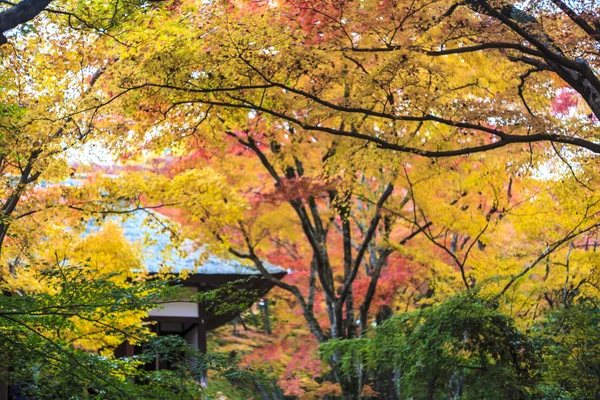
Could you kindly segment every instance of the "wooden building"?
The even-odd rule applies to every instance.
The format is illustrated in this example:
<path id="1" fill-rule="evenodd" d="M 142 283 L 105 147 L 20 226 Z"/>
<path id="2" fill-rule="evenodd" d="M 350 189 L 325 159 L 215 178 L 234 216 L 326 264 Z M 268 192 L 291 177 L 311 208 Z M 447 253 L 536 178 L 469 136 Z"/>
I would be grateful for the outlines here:
<path id="1" fill-rule="evenodd" d="M 227 259 L 205 254 L 203 249 L 195 247 L 192 242 L 184 242 L 182 246 L 188 250 L 184 254 L 171 247 L 171 234 L 165 227 L 166 217 L 145 211 L 120 217 L 109 217 L 123 232 L 126 239 L 134 245 L 141 245 L 143 264 L 146 270 L 151 273 L 157 273 L 166 269 L 177 275 L 186 270 L 185 279 L 180 283 L 192 294 L 219 288 L 228 283 L 235 282 L 233 289 L 252 290 L 255 295 L 264 296 L 274 285 L 263 278 L 259 271 L 234 259 Z M 207 344 L 207 332 L 229 322 L 240 314 L 239 310 L 216 314 L 211 309 L 210 305 L 185 300 L 171 303 L 166 303 L 149 312 L 148 320 L 157 322 L 152 326 L 158 335 L 180 335 L 195 349 L 206 352 Z M 0 400 L 11 400 L 22 398 L 18 385 L 10 386 L 0 380 Z M 126 342 L 114 351 L 116 356 L 133 356 L 138 349 Z M 266 269 L 275 277 L 282 278 L 288 273 L 283 269 L 265 262 Z M 88 226 L 88 234 L 100 229 L 100 225 L 91 220 Z M 156 359 L 156 370 L 165 367 Z"/>
<path id="2" fill-rule="evenodd" d="M 189 291 L 191 296 L 199 292 L 203 292 L 219 288 L 226 284 L 234 282 L 233 290 L 251 290 L 254 295 L 263 296 L 273 287 L 272 283 L 262 277 L 259 271 L 234 259 L 226 259 L 204 254 L 202 249 L 194 249 L 191 242 L 184 242 L 183 247 L 188 249 L 184 256 L 174 249 L 170 249 L 170 233 L 160 228 L 160 220 L 166 218 L 156 214 L 151 214 L 151 218 L 158 218 L 159 224 L 155 226 L 145 224 L 148 214 L 136 213 L 137 214 L 118 221 L 126 238 L 133 243 L 143 243 L 143 260 L 146 268 L 151 274 L 165 269 L 177 274 L 186 271 L 186 278 L 180 283 Z M 239 315 L 242 310 L 215 313 L 210 304 L 200 304 L 189 300 L 163 304 L 158 308 L 149 312 L 149 321 L 155 321 L 154 328 L 158 335 L 177 335 L 182 337 L 195 349 L 206 352 L 207 344 L 207 332 L 229 322 Z M 288 273 L 283 269 L 265 262 L 266 269 L 274 276 L 280 279 Z M 117 349 L 116 354 L 122 356 L 134 355 L 135 349 L 130 344 L 125 343 Z M 223 298 L 218 300 L 225 303 L 231 299 Z M 158 361 L 156 367 L 160 368 Z"/>

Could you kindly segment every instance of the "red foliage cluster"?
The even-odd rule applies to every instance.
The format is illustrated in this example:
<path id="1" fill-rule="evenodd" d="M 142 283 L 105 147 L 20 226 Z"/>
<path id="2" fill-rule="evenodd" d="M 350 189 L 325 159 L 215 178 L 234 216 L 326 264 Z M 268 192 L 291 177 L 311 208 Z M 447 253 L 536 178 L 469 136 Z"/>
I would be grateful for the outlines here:
<path id="1" fill-rule="evenodd" d="M 559 91 L 552 103 L 552 115 L 564 115 L 568 114 L 571 109 L 577 106 L 579 99 L 579 95 L 574 90 L 566 89 L 566 88 Z"/>
<path id="2" fill-rule="evenodd" d="M 318 44 L 334 37 L 343 35 L 343 30 L 341 29 L 340 22 L 343 18 L 343 10 L 352 0 L 288 0 L 285 5 L 289 13 L 288 17 L 291 21 L 295 20 L 298 25 L 298 29 L 306 34 L 306 44 Z"/>
<path id="3" fill-rule="evenodd" d="M 324 181 L 316 178 L 306 177 L 298 177 L 300 178 L 287 179 L 283 179 L 281 183 L 276 186 L 275 191 L 261 195 L 260 201 L 269 202 L 275 204 L 286 202 L 296 199 L 305 199 L 311 197 L 317 197 L 326 192 L 334 188 L 334 182 Z"/>
<path id="4" fill-rule="evenodd" d="M 243 131 L 233 131 L 229 137 L 230 146 L 227 151 L 230 154 L 239 156 L 246 155 L 254 155 L 253 150 L 240 142 L 236 137 L 243 141 L 247 142 L 251 141 L 254 146 L 264 153 L 268 148 L 268 139 L 262 131 L 258 129 L 248 129 Z"/>
<path id="5" fill-rule="evenodd" d="M 195 168 L 199 165 L 205 165 L 212 157 L 211 153 L 204 148 L 197 148 L 189 154 L 185 156 L 176 158 L 169 166 L 168 176 L 174 176 L 182 172 Z"/>
<path id="6" fill-rule="evenodd" d="M 382 271 L 377 287 L 377 291 L 370 306 L 370 310 L 377 310 L 383 305 L 391 306 L 395 296 L 404 286 L 408 285 L 413 275 L 413 273 L 409 265 L 409 260 L 396 256 L 391 256 L 387 265 Z M 358 299 L 362 300 L 365 296 L 370 282 L 370 276 L 366 275 L 358 278 L 353 286 L 354 290 L 354 296 Z"/>

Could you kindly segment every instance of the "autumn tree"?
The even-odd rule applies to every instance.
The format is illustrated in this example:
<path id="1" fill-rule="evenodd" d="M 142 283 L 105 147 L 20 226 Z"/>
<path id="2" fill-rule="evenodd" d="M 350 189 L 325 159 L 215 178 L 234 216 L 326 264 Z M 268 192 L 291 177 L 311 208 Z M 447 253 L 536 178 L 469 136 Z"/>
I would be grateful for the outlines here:
<path id="1" fill-rule="evenodd" d="M 143 136 L 152 125 L 163 144 L 198 133 L 202 124 L 225 132 L 237 129 L 248 113 L 255 113 L 277 128 L 291 128 L 298 136 L 344 136 L 369 158 L 378 153 L 372 149 L 392 150 L 388 168 L 411 159 L 408 154 L 433 158 L 470 155 L 467 164 L 485 163 L 486 155 L 474 153 L 495 149 L 494 156 L 505 161 L 502 170 L 513 176 L 504 183 L 509 186 L 523 177 L 528 179 L 550 167 L 555 177 L 570 175 L 584 191 L 593 190 L 594 148 L 595 120 L 591 98 L 577 103 L 575 94 L 583 96 L 565 71 L 583 75 L 576 82 L 587 82 L 595 61 L 582 62 L 591 50 L 593 35 L 592 21 L 596 11 L 589 2 L 574 3 L 572 9 L 561 2 L 538 2 L 521 9 L 509 2 L 383 2 L 287 2 L 281 4 L 234 2 L 224 8 L 217 4 L 197 8 L 193 1 L 152 15 L 152 29 L 147 29 L 141 20 L 135 38 L 124 32 L 121 38 L 140 45 L 140 51 L 116 63 L 97 109 L 110 113 L 127 103 L 130 126 L 135 126 L 134 133 Z M 561 48 L 559 61 L 546 50 L 550 43 Z M 182 11 L 195 17 L 176 22 L 172 19 Z M 567 61 L 577 58 L 582 65 L 576 68 Z M 495 37 L 506 37 L 506 43 L 491 42 Z M 546 63 L 531 71 L 532 62 Z M 149 38 L 161 36 L 160 46 Z M 579 191 L 587 205 L 587 193 Z M 487 66 L 495 65 L 493 75 Z M 155 122 L 165 121 L 159 129 Z M 567 38 L 563 32 L 575 32 Z"/>
<path id="2" fill-rule="evenodd" d="M 567 264 L 571 273 L 575 254 L 590 260 L 577 264 L 583 287 L 595 282 L 592 257 L 573 250 L 582 236 L 595 234 L 597 228 L 594 161 L 596 123 L 594 37 L 596 12 L 592 3 L 537 2 L 533 4 L 479 1 L 387 2 L 318 1 L 200 3 L 190 1 L 152 9 L 105 41 L 105 59 L 110 61 L 98 84 L 97 96 L 90 106 L 96 120 L 116 119 L 110 130 L 118 138 L 112 146 L 125 154 L 131 149 L 117 140 L 127 137 L 146 151 L 168 148 L 183 156 L 189 151 L 219 154 L 215 147 L 231 146 L 231 139 L 257 159 L 267 175 L 256 178 L 256 168 L 243 183 L 237 162 L 225 172 L 234 187 L 241 188 L 251 209 L 238 224 L 212 226 L 211 214 L 191 203 L 183 207 L 201 228 L 197 235 L 260 267 L 264 257 L 268 258 L 265 242 L 283 248 L 301 240 L 311 256 L 304 260 L 308 287 L 284 282 L 276 283 L 293 294 L 317 340 L 355 336 L 350 321 L 359 319 L 363 333 L 368 322 L 369 298 L 376 293 L 379 271 L 393 250 L 433 270 L 423 289 L 430 293 L 419 304 L 440 300 L 451 293 L 483 286 L 509 308 L 519 301 L 518 314 L 531 315 L 562 286 L 564 272 L 552 265 Z M 272 203 L 285 204 L 303 234 L 287 241 L 275 236 L 268 217 Z M 372 254 L 374 262 L 364 272 L 374 284 L 367 285 L 362 310 L 354 301 L 356 279 L 363 266 L 368 266 Z M 312 287 L 322 291 L 329 332 L 312 312 Z M 252 200 L 251 178 L 263 189 L 266 181 L 276 183 L 268 200 Z M 339 378 L 347 396 L 357 395 L 355 387 Z M 406 238 L 417 241 L 420 247 L 394 246 Z M 187 198 L 193 193 L 183 190 L 168 196 Z M 328 237 L 336 235 L 340 232 L 337 246 Z M 549 274 L 533 274 L 545 266 Z M 369 185 L 373 195 L 363 195 Z"/>
<path id="3" fill-rule="evenodd" d="M 183 157 L 154 171 L 172 178 L 172 190 L 148 192 L 146 201 L 170 203 L 185 213 L 179 215 L 184 234 L 215 251 L 226 252 L 251 264 L 275 285 L 288 293 L 288 300 L 300 309 L 311 334 L 317 342 L 357 337 L 364 333 L 382 305 L 390 306 L 396 297 L 393 284 L 411 286 L 401 271 L 403 261 L 392 257 L 397 246 L 402 247 L 423 231 L 410 223 L 412 216 L 401 208 L 406 202 L 407 191 L 401 188 L 394 189 L 396 172 L 370 168 L 359 156 L 349 163 L 337 152 L 342 144 L 325 140 L 306 141 L 289 130 L 265 126 L 261 117 L 257 116 L 247 122 L 249 129 L 226 131 L 212 143 L 195 137 L 186 142 L 187 151 L 195 152 L 189 157 Z M 199 178 L 205 165 L 214 167 L 212 177 L 226 177 L 222 200 L 227 204 L 220 214 L 208 208 L 205 202 L 198 202 L 197 194 L 205 191 Z M 337 380 L 346 396 L 354 396 L 361 391 L 363 384 L 355 377 Z M 294 269 L 290 277 L 282 280 L 270 275 L 265 267 L 266 261 Z M 397 203 L 398 213 L 410 222 L 383 211 L 384 206 Z M 329 360 L 333 373 L 337 373 L 337 361 L 335 357 Z M 240 203 L 244 206 L 234 215 L 232 207 Z M 389 182 L 385 188 L 377 187 L 382 180 Z M 389 277 L 389 282 L 379 282 L 382 276 Z M 393 279 L 388 270 L 394 271 L 399 275 Z M 244 164 L 243 173 L 238 169 Z"/>
<path id="4" fill-rule="evenodd" d="M 175 293 L 168 276 L 157 279 L 146 274 L 142 263 L 141 250 L 124 239 L 119 227 L 107 222 L 99 232 L 90 232 L 91 225 L 101 225 L 108 214 L 124 214 L 150 208 L 140 204 L 138 180 L 122 186 L 113 180 L 87 179 L 79 174 L 91 160 L 80 154 L 91 149 L 107 133 L 91 113 L 80 113 L 93 98 L 93 88 L 107 63 L 90 55 L 82 56 L 82 49 L 98 38 L 86 24 L 86 17 L 105 35 L 127 15 L 131 15 L 133 3 L 91 4 L 77 2 L 69 5 L 77 8 L 80 16 L 56 9 L 45 8 L 51 15 L 39 24 L 22 27 L 17 42 L 2 48 L 0 124 L 0 175 L 2 204 L 0 208 L 0 286 L 4 295 L 0 300 L 0 324 L 1 380 L 31 397 L 57 396 L 64 398 L 102 393 L 106 398 L 164 398 L 174 393 L 183 398 L 198 398 L 201 388 L 197 382 L 204 368 L 201 364 L 191 365 L 187 358 L 172 361 L 178 368 L 169 372 L 147 373 L 139 366 L 171 349 L 168 340 L 159 341 L 150 334 L 144 321 L 147 312 Z M 31 18 L 50 2 L 23 1 L 0 13 L 2 28 L 8 29 Z M 147 347 L 141 358 L 116 360 L 111 351 L 125 339 Z M 219 360 L 213 360 L 211 367 L 230 373 Z M 114 12 L 104 19 L 107 8 Z"/>
<path id="5" fill-rule="evenodd" d="M 319 132 L 366 141 L 376 147 L 430 157 L 447 157 L 493 150 L 507 146 L 526 150 L 537 142 L 550 142 L 559 150 L 565 145 L 597 152 L 593 137 L 597 113 L 594 47 L 597 33 L 593 25 L 598 12 L 590 2 L 547 1 L 523 6 L 504 1 L 363 2 L 289 1 L 281 4 L 232 2 L 229 8 L 203 7 L 196 12 L 193 2 L 178 5 L 170 11 L 194 13 L 195 21 L 170 22 L 171 15 L 157 14 L 165 23 L 160 29 L 164 38 L 173 37 L 173 46 L 187 50 L 184 55 L 163 41 L 158 52 L 152 50 L 156 45 L 146 41 L 144 51 L 121 61 L 120 84 L 125 91 L 144 89 L 174 101 L 176 106 L 168 109 L 171 114 L 181 107 L 194 107 L 198 114 L 222 108 L 260 111 L 274 121 L 289 123 L 306 132 Z M 551 112 L 553 99 L 564 91 L 583 101 L 578 106 L 582 118 L 577 122 L 563 123 Z M 154 29 L 145 35 L 159 35 Z M 131 38 L 131 44 L 145 40 Z M 167 112 L 167 99 L 161 111 Z M 200 33 L 201 40 L 191 42 Z"/>
<path id="6" fill-rule="evenodd" d="M 96 51 L 83 62 L 82 75 L 90 74 L 91 95 L 51 121 L 91 134 L 103 132 L 102 145 L 128 158 L 167 148 L 185 160 L 191 154 L 220 157 L 168 171 L 174 184 L 147 186 L 145 201 L 175 203 L 187 213 L 188 234 L 254 264 L 270 280 L 262 265 L 266 259 L 286 261 L 305 274 L 303 282 L 272 281 L 292 294 L 317 341 L 362 335 L 373 318 L 370 305 L 381 286 L 380 276 L 393 252 L 429 270 L 424 285 L 419 287 L 410 307 L 425 307 L 458 292 L 482 289 L 513 317 L 535 319 L 542 308 L 569 304 L 583 291 L 593 292 L 597 277 L 588 239 L 595 237 L 597 226 L 597 173 L 595 166 L 597 115 L 596 41 L 598 11 L 593 2 L 426 1 L 290 1 L 278 3 L 241 1 L 221 3 L 179 2 L 144 9 L 133 22 L 120 24 L 94 42 Z M 195 192 L 205 193 L 207 175 L 218 173 L 197 169 L 206 161 L 221 174 L 213 208 L 203 207 Z M 363 382 L 360 368 L 350 376 L 337 376 L 346 398 L 359 396 Z M 333 352 L 327 361 L 337 374 L 340 353 Z M 323 318 L 315 311 L 321 302 Z M 292 248 L 285 260 L 280 253 Z"/>

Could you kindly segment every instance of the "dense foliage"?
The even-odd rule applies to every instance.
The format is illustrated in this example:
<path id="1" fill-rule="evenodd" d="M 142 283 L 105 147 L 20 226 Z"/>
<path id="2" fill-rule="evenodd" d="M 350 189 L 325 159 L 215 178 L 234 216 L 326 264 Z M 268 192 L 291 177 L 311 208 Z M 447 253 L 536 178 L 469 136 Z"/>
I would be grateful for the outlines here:
<path id="1" fill-rule="evenodd" d="M 343 355 L 339 362 L 344 370 L 355 368 L 359 362 L 367 372 L 366 379 L 386 381 L 384 377 L 388 377 L 388 386 L 382 388 L 390 397 L 403 398 L 452 398 L 459 397 L 471 399 L 486 398 L 528 398 L 535 387 L 539 365 L 537 350 L 532 339 L 518 330 L 512 319 L 492 308 L 482 300 L 470 295 L 453 297 L 442 304 L 421 310 L 392 317 L 376 328 L 373 334 L 355 342 L 351 341 L 329 342 L 324 350 L 324 354 L 333 354 L 340 349 Z"/>
<path id="2" fill-rule="evenodd" d="M 412 398 L 435 399 L 455 398 L 476 399 L 595 399 L 600 388 L 596 354 L 598 346 L 598 307 L 595 300 L 582 299 L 572 306 L 559 308 L 540 319 L 539 325 L 525 330 L 519 329 L 513 319 L 497 310 L 497 304 L 471 293 L 453 297 L 438 305 L 391 317 L 363 338 L 343 341 L 332 341 L 322 346 L 324 357 L 330 357 L 337 353 L 343 354 L 338 363 L 345 373 L 354 374 L 357 369 L 365 371 L 365 382 L 376 385 L 385 398 Z"/>
<path id="3" fill-rule="evenodd" d="M 210 395 L 195 382 L 208 367 L 222 395 L 282 398 L 553 398 L 598 398 L 598 325 L 600 176 L 598 172 L 600 97 L 600 6 L 595 1 L 433 0 L 216 0 L 118 1 L 26 0 L 0 3 L 0 285 L 5 294 L 0 301 L 0 370 L 34 396 L 133 398 L 191 398 Z M 144 243 L 128 243 L 109 215 L 148 212 L 147 222 L 171 233 L 173 248 L 188 238 L 207 251 L 244 261 L 277 288 L 268 301 L 241 316 L 242 333 L 227 327 L 213 334 L 214 350 L 227 355 L 187 355 L 183 343 L 156 339 L 143 320 L 158 299 L 176 295 L 164 279 L 151 279 L 143 269 Z M 172 369 L 151 374 L 138 367 L 151 358 L 115 359 L 111 353 L 124 339 L 146 343 L 147 357 L 172 357 Z M 201 298 L 224 310 L 248 309 L 256 299 L 228 288 Z M 291 271 L 280 280 L 266 270 L 267 261 Z M 156 218 L 150 209 L 171 217 L 171 222 Z"/>

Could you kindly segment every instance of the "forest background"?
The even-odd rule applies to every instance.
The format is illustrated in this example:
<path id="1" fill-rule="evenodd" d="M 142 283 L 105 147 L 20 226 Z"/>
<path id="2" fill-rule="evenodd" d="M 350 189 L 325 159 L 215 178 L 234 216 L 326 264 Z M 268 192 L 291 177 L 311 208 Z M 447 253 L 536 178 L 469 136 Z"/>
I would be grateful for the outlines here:
<path id="1" fill-rule="evenodd" d="M 600 89 L 598 66 L 600 7 L 592 0 L 518 2 L 501 0 L 321 1 L 22 1 L 15 4 L 4 0 L 0 20 L 2 51 L 0 130 L 1 211 L 0 232 L 3 295 L 0 316 L 4 375 L 36 395 L 91 396 L 110 398 L 196 398 L 214 395 L 249 398 L 595 398 L 600 392 L 597 246 Z M 213 333 L 213 355 L 191 365 L 180 355 L 182 344 L 153 338 L 142 319 L 156 301 L 178 295 L 167 274 L 156 279 L 142 272 L 143 244 L 128 245 L 110 215 L 126 216 L 137 211 L 147 212 L 148 222 L 172 233 L 174 247 L 187 238 L 215 254 L 245 260 L 277 287 L 269 299 L 270 315 L 260 321 L 243 314 L 244 329 L 229 327 Z M 113 359 L 112 350 L 125 339 L 144 345 L 147 351 L 141 359 Z M 173 358 L 174 370 L 151 373 L 135 368 L 158 354 Z M 265 260 L 292 271 L 281 281 L 271 276 L 264 267 Z M 215 372 L 208 391 L 194 383 L 206 368 Z M 103 226 L 96 234 L 84 235 L 91 223 Z M 112 167 L 100 167 L 100 157 L 109 157 Z M 210 297 L 218 308 L 219 294 Z"/>

